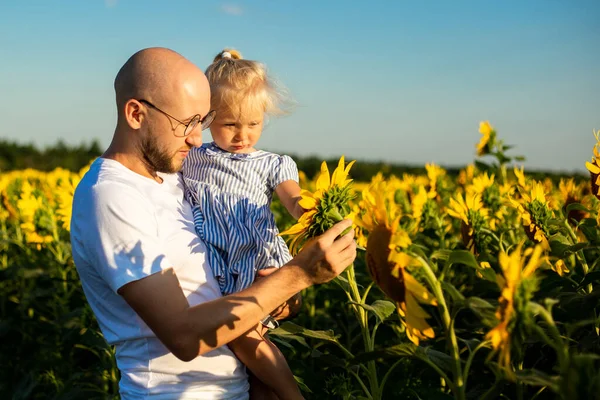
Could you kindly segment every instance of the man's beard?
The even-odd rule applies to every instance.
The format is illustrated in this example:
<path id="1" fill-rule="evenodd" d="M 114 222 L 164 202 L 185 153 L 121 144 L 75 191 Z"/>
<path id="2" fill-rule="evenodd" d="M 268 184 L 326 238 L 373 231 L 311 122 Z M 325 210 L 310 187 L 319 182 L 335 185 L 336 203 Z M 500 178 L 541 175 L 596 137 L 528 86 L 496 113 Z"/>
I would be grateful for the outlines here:
<path id="1" fill-rule="evenodd" d="M 142 154 L 147 163 L 157 172 L 166 173 L 173 173 L 177 172 L 181 169 L 181 165 L 174 165 L 174 155 L 172 155 L 165 149 L 161 149 L 159 146 L 155 135 L 150 130 L 141 143 L 141 148 Z"/>

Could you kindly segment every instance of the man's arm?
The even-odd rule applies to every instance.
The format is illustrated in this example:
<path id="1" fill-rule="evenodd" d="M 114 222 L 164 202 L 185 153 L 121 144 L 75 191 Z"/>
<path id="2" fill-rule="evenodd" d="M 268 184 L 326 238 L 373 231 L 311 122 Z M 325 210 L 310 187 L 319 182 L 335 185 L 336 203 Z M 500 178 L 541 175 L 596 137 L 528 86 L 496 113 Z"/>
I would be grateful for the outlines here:
<path id="1" fill-rule="evenodd" d="M 300 311 L 302 304 L 302 296 L 301 292 L 298 292 L 271 312 L 270 315 L 277 320 L 282 320 L 295 317 Z M 276 267 L 269 267 L 271 268 L 262 269 L 257 271 L 257 275 L 255 279 L 255 282 L 269 275 L 278 270 Z"/>
<path id="2" fill-rule="evenodd" d="M 184 361 L 189 361 L 198 356 L 228 343 L 258 324 L 259 320 L 300 291 L 312 285 L 326 282 L 337 276 L 351 264 L 356 256 L 356 245 L 353 239 L 353 231 L 339 238 L 340 234 L 352 224 L 348 219 L 337 224 L 321 236 L 310 241 L 295 258 L 275 272 L 257 282 L 245 290 L 215 300 L 190 307 L 182 291 L 177 278 L 172 268 L 129 283 L 120 288 L 118 292 L 145 322 L 161 341 L 175 356 Z"/>

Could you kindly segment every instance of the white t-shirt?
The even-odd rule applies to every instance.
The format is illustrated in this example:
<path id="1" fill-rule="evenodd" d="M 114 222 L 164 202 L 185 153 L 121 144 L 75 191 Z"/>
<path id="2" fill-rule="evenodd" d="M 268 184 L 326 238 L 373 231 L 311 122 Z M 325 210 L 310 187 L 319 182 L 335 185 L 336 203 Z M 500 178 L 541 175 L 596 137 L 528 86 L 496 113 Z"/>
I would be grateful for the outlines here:
<path id="1" fill-rule="evenodd" d="M 133 172 L 118 162 L 98 157 L 77 187 L 73 201 L 71 232 L 72 253 L 87 299 L 108 342 L 116 346 L 116 361 L 121 372 L 120 393 L 123 400 L 138 399 L 221 399 L 235 400 L 248 399 L 249 386 L 245 368 L 225 345 L 189 362 L 180 361 L 160 342 L 149 328 L 117 292 L 119 288 L 128 283 L 172 267 L 191 306 L 221 297 L 219 287 L 206 261 L 204 244 L 195 233 L 191 206 L 184 200 L 182 180 L 179 174 L 161 174 L 162 184 Z"/>

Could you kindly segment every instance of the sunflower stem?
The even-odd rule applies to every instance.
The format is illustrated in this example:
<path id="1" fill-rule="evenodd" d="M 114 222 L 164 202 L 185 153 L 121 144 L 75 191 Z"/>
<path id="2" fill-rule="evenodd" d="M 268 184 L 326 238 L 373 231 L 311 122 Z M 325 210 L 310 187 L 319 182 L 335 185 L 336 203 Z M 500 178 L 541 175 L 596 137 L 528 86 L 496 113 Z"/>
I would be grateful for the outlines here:
<path id="1" fill-rule="evenodd" d="M 490 236 L 498 242 L 500 250 L 503 251 L 504 251 L 504 247 L 502 242 L 500 238 L 492 231 L 485 228 L 481 228 L 479 232 L 484 233 Z"/>
<path id="2" fill-rule="evenodd" d="M 373 398 L 373 397 L 364 383 L 360 377 L 357 373 L 351 370 L 349 370 L 352 375 L 356 378 L 366 395 L 368 399 L 372 400 Z"/>
<path id="3" fill-rule="evenodd" d="M 446 373 L 432 361 L 428 358 L 424 356 L 417 356 L 416 355 L 417 359 L 424 361 L 427 364 L 438 373 L 438 374 L 446 383 L 452 392 L 456 393 L 456 389 L 452 380 L 448 377 Z"/>
<path id="4" fill-rule="evenodd" d="M 581 263 L 584 275 L 585 278 L 589 271 L 589 267 L 586 260 L 584 255 L 583 250 L 578 250 L 575 254 Z M 563 224 L 572 240 L 574 245 L 579 243 L 577 236 L 568 222 L 567 218 L 563 219 Z M 588 294 L 592 292 L 593 288 L 590 282 L 586 287 L 586 291 Z"/>
<path id="5" fill-rule="evenodd" d="M 369 328 L 367 311 L 363 308 L 356 304 L 352 304 L 352 306 L 361 329 L 365 351 L 369 352 L 374 350 L 374 337 L 372 338 Z M 355 275 L 354 264 L 353 264 L 345 270 L 350 289 L 349 295 L 354 303 L 365 304 L 366 296 L 361 296 L 357 284 Z M 381 399 L 381 396 L 375 361 L 369 361 L 367 364 L 367 375 L 370 387 L 371 399 Z"/>
<path id="6" fill-rule="evenodd" d="M 400 359 L 393 364 L 384 376 L 381 382 L 380 390 L 383 391 L 383 388 L 392 371 L 404 360 Z"/>
<path id="7" fill-rule="evenodd" d="M 412 253 L 411 256 L 418 260 L 422 266 L 427 280 L 438 302 L 438 306 L 444 325 L 446 333 L 449 339 L 449 345 L 454 361 L 454 390 L 455 398 L 459 400 L 465 400 L 465 389 L 458 343 L 453 325 L 445 299 L 440 282 L 435 275 L 428 262 L 418 255 Z"/>
<path id="8" fill-rule="evenodd" d="M 541 327 L 535 326 L 542 335 L 550 347 L 554 348 L 557 353 L 559 364 L 561 371 L 565 371 L 568 366 L 568 350 L 566 349 L 561 335 L 550 312 L 545 308 L 538 304 L 533 302 L 529 302 L 528 306 L 534 313 L 538 314 L 547 325 L 549 331 L 553 337 L 552 340 L 544 333 Z"/>
<path id="9" fill-rule="evenodd" d="M 517 400 L 523 400 L 524 390 L 523 384 L 522 382 L 517 380 L 516 384 Z M 518 365 L 517 371 L 523 371 L 523 362 L 521 361 Z"/>
<path id="10" fill-rule="evenodd" d="M 501 176 L 502 180 L 501 184 L 505 184 L 507 181 L 507 174 L 506 167 L 504 163 L 502 163 L 500 164 Z"/>
<path id="11" fill-rule="evenodd" d="M 481 342 L 480 342 L 476 348 L 471 352 L 470 353 L 468 358 L 466 362 L 465 368 L 463 374 L 464 384 L 466 388 L 466 386 L 468 378 L 468 374 L 475 355 L 480 349 L 485 347 L 489 345 L 490 341 L 485 340 Z"/>
<path id="12" fill-rule="evenodd" d="M 367 296 L 374 284 L 374 282 L 371 282 L 363 294 L 362 298 L 362 302 L 365 303 L 366 301 Z"/>

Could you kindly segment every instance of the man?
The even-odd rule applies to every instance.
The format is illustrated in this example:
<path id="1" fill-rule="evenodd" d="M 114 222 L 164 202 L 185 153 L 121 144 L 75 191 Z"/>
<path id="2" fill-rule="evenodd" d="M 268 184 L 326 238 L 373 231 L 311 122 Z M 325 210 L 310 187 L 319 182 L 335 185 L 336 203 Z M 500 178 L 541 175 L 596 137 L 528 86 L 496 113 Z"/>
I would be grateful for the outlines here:
<path id="1" fill-rule="evenodd" d="M 118 118 L 113 140 L 103 156 L 96 160 L 79 185 L 74 196 L 71 235 L 73 255 L 85 293 L 107 341 L 116 346 L 117 364 L 121 372 L 120 392 L 123 399 L 248 399 L 248 381 L 244 369 L 225 344 L 255 326 L 266 315 L 304 288 L 331 280 L 351 264 L 357 254 L 352 232 L 337 238 L 351 223 L 342 221 L 309 245 L 289 263 L 242 292 L 223 297 L 206 261 L 204 246 L 195 233 L 190 205 L 185 201 L 178 172 L 190 147 L 201 145 L 201 131 L 209 126 L 214 114 L 209 110 L 210 98 L 209 84 L 201 70 L 179 54 L 165 48 L 151 48 L 135 53 L 122 67 L 115 80 L 115 87 Z"/>

